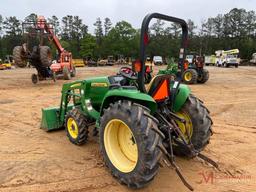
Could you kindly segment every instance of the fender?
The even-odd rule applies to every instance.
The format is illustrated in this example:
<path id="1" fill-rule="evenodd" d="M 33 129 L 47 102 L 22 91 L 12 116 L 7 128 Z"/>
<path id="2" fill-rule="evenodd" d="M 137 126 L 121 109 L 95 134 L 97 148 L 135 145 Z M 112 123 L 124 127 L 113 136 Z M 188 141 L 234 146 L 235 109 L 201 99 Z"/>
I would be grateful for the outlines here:
<path id="1" fill-rule="evenodd" d="M 184 84 L 180 84 L 178 89 L 177 94 L 174 100 L 173 109 L 174 112 L 176 112 L 180 110 L 186 101 L 189 96 L 191 92 L 190 88 L 186 85 Z M 172 87 L 174 85 L 171 85 L 171 89 Z"/>
<path id="2" fill-rule="evenodd" d="M 129 100 L 137 103 L 146 107 L 150 109 L 151 113 L 153 113 L 156 111 L 157 107 L 157 105 L 153 98 L 147 94 L 141 92 L 135 89 L 126 89 L 118 88 L 120 89 L 115 89 L 108 91 L 103 100 L 100 112 L 100 115 L 102 115 L 103 111 L 103 109 L 107 108 L 110 104 L 111 103 L 112 103 L 119 100 Z"/>

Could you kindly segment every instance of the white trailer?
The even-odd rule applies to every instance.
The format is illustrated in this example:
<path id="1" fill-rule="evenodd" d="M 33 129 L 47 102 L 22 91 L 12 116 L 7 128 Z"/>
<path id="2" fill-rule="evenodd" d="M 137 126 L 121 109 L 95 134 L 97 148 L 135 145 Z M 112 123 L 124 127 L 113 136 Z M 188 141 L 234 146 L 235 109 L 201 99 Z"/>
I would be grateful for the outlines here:
<path id="1" fill-rule="evenodd" d="M 209 65 L 215 65 L 216 56 L 214 55 L 207 55 L 209 56 L 204 56 L 204 60 L 206 65 L 208 66 Z"/>

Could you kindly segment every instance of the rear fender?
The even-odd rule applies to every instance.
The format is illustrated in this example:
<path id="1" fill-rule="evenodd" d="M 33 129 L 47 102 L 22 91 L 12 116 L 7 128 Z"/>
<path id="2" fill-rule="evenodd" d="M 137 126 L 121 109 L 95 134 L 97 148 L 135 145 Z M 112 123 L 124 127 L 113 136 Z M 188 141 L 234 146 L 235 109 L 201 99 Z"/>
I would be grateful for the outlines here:
<path id="1" fill-rule="evenodd" d="M 146 107 L 153 113 L 156 111 L 157 107 L 157 105 L 153 98 L 147 94 L 139 92 L 138 90 L 124 89 L 115 89 L 108 91 L 103 100 L 100 112 L 100 116 L 102 116 L 104 111 L 104 109 L 108 108 L 110 104 L 115 102 L 119 100 L 128 100 L 137 103 Z"/>
<path id="2" fill-rule="evenodd" d="M 176 112 L 180 110 L 186 101 L 189 96 L 191 92 L 190 88 L 186 85 L 184 84 L 180 84 L 178 89 L 177 94 L 174 100 L 173 107 L 173 111 Z M 174 85 L 171 85 L 171 89 L 172 87 Z"/>
<path id="3" fill-rule="evenodd" d="M 119 100 L 130 100 L 137 103 L 142 105 L 150 109 L 151 113 L 153 113 L 156 111 L 157 107 L 157 105 L 153 98 L 147 94 L 139 92 L 138 90 L 132 90 L 126 89 L 128 90 L 122 89 L 115 89 L 108 91 L 103 100 L 100 113 L 101 114 L 103 113 L 103 109 L 108 107 L 110 103 L 112 103 Z"/>

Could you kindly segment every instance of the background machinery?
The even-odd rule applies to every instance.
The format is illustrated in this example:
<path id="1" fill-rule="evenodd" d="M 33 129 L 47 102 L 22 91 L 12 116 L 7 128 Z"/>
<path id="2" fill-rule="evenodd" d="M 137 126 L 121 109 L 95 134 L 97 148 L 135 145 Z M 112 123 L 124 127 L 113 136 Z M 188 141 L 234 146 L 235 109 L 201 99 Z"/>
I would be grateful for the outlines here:
<path id="1" fill-rule="evenodd" d="M 99 59 L 97 63 L 99 67 L 100 66 L 113 66 L 115 63 L 114 57 L 112 56 L 108 56 L 107 59 Z"/>
<path id="2" fill-rule="evenodd" d="M 75 68 L 72 63 L 72 56 L 71 52 L 66 51 L 61 45 L 57 36 L 54 34 L 52 26 L 49 22 L 48 24 L 46 20 L 43 16 L 38 16 L 36 21 L 30 21 L 21 23 L 23 28 L 23 33 L 26 39 L 26 43 L 21 46 L 14 47 L 13 52 L 13 56 L 15 64 L 19 67 L 26 67 L 28 63 L 37 69 L 37 74 L 32 74 L 32 82 L 36 83 L 47 78 L 52 78 L 55 82 L 56 75 L 63 74 L 64 79 L 69 79 L 76 74 Z M 51 41 L 55 46 L 58 52 L 57 61 L 52 64 L 52 55 L 50 47 L 46 46 L 44 41 L 47 37 L 50 43 Z M 40 44 L 35 45 L 37 42 L 38 39 Z"/>
<path id="3" fill-rule="evenodd" d="M 148 30 L 149 22 L 154 18 L 177 23 L 181 25 L 183 34 L 179 61 L 180 65 L 184 63 L 185 57 L 186 43 L 188 32 L 187 24 L 184 20 L 156 13 L 146 15 L 143 21 L 141 29 L 140 48 L 140 58 L 133 63 L 132 68 L 126 67 L 122 67 L 117 75 L 113 75 L 104 77 L 95 77 L 64 84 L 62 88 L 62 95 L 59 107 L 53 107 L 42 109 L 42 117 L 41 128 L 48 131 L 65 127 L 66 132 L 69 139 L 73 144 L 80 145 L 88 141 L 89 126 L 94 125 L 96 129 L 95 133 L 99 133 L 99 143 L 104 162 L 114 177 L 122 183 L 132 188 L 140 188 L 148 184 L 154 178 L 158 171 L 160 162 L 163 158 L 168 166 L 173 167 L 178 174 L 184 184 L 191 190 L 194 190 L 186 181 L 175 162 L 174 158 L 174 154 L 180 154 L 192 157 L 196 156 L 203 159 L 216 166 L 214 162 L 200 153 L 209 142 L 210 137 L 212 133 L 211 127 L 212 123 L 208 110 L 201 101 L 191 94 L 189 88 L 185 85 L 180 84 L 180 82 L 171 80 L 170 75 L 156 75 L 146 86 L 145 83 L 146 59 L 145 50 L 148 44 Z"/>
<path id="4" fill-rule="evenodd" d="M 187 84 L 204 83 L 209 80 L 209 71 L 203 67 L 205 66 L 204 57 L 199 56 L 195 54 L 196 55 L 187 55 L 186 58 L 183 63 L 180 62 L 179 61 L 177 65 L 172 58 L 170 60 L 167 65 L 167 68 L 163 70 L 159 70 L 157 74 L 167 74 L 172 75 L 172 78 L 175 79 L 179 80 Z M 151 73 L 153 72 L 152 66 L 150 66 L 150 71 L 147 67 L 146 74 L 146 78 L 148 83 L 149 82 L 153 76 L 152 75 Z"/>
<path id="5" fill-rule="evenodd" d="M 256 53 L 253 53 L 252 56 L 252 60 L 251 58 L 250 63 L 255 64 L 256 64 Z"/>
<path id="6" fill-rule="evenodd" d="M 192 58 L 192 62 L 190 64 L 187 60 L 184 64 L 184 70 L 182 74 L 181 75 L 182 81 L 187 84 L 204 83 L 209 80 L 209 71 L 203 67 L 205 66 L 204 58 L 203 56 L 199 56 L 195 54 L 194 54 Z"/>
<path id="7" fill-rule="evenodd" d="M 216 57 L 216 66 L 219 67 L 226 67 L 235 66 L 237 68 L 239 65 L 240 64 L 239 49 L 232 49 L 230 50 L 225 50 L 227 51 L 221 50 L 219 50 L 215 51 Z"/>
<path id="8" fill-rule="evenodd" d="M 13 64 L 13 59 L 12 55 L 6 55 L 4 60 L 2 61 L 0 58 L 0 68 L 1 70 L 6 69 L 11 69 Z"/>
<path id="9" fill-rule="evenodd" d="M 205 64 L 206 66 L 210 66 L 213 65 L 214 66 L 216 62 L 215 63 L 216 57 L 216 55 L 205 55 L 204 58 Z"/>

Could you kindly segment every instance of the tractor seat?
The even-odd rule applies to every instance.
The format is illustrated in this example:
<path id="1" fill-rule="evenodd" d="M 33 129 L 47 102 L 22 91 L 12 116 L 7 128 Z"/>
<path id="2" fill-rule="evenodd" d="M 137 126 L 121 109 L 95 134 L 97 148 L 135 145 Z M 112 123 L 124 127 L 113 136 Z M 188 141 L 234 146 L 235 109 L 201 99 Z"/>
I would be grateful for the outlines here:
<path id="1" fill-rule="evenodd" d="M 129 83 L 127 81 L 123 76 L 119 75 L 111 75 L 113 76 L 109 76 L 108 79 L 111 85 L 114 84 L 120 84 L 122 86 L 126 85 Z"/>
<path id="2" fill-rule="evenodd" d="M 121 88 L 126 89 L 138 89 L 134 86 L 132 86 L 129 84 L 129 80 L 128 82 L 127 79 L 120 75 L 113 75 L 108 77 L 110 84 L 109 89 L 117 89 Z"/>
<path id="3" fill-rule="evenodd" d="M 146 87 L 148 94 L 154 98 L 156 102 L 164 101 L 166 99 L 170 96 L 170 82 L 172 78 L 172 75 L 168 74 L 164 74 L 162 75 L 158 75 L 154 77 Z"/>

